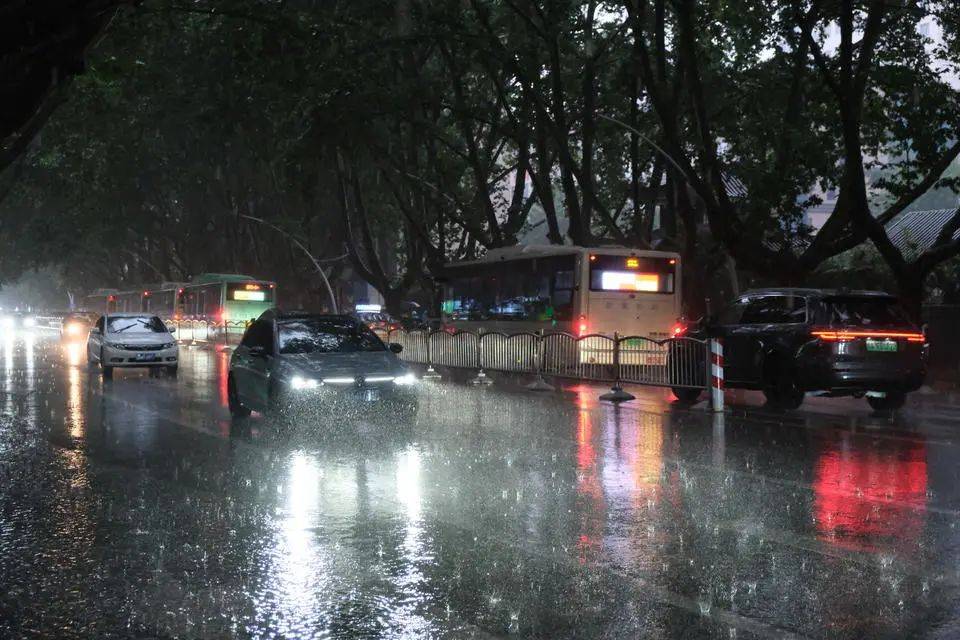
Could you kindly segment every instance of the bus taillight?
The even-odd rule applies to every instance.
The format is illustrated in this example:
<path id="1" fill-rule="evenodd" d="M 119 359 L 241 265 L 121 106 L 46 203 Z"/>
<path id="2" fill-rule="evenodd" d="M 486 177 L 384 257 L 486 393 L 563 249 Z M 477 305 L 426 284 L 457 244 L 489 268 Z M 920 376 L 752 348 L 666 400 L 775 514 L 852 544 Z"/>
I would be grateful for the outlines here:
<path id="1" fill-rule="evenodd" d="M 671 336 L 675 338 L 681 337 L 687 333 L 688 327 L 684 319 L 680 318 L 673 326 L 671 332 Z"/>

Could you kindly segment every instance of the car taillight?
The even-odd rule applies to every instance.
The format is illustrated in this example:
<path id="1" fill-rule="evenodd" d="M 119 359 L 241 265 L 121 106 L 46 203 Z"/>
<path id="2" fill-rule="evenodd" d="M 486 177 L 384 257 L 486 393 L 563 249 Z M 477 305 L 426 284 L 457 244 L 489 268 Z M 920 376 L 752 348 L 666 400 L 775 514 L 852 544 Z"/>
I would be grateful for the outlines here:
<path id="1" fill-rule="evenodd" d="M 589 324 L 588 326 L 587 320 L 585 316 L 581 315 L 579 318 L 578 327 L 578 335 L 581 337 L 587 334 L 589 329 Z"/>
<path id="2" fill-rule="evenodd" d="M 848 341 L 860 338 L 881 339 L 904 339 L 910 342 L 916 342 L 921 343 L 925 341 L 924 334 L 916 332 L 896 332 L 876 331 L 854 330 L 840 330 L 814 330 L 810 332 L 812 336 L 821 340 L 829 342 L 838 341 Z"/>

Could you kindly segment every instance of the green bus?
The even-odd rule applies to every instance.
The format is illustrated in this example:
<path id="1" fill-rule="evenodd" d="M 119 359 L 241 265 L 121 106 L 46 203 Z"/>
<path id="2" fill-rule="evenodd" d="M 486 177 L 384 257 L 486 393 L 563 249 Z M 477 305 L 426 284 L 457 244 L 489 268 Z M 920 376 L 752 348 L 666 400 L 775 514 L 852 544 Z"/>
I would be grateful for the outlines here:
<path id="1" fill-rule="evenodd" d="M 255 319 L 265 311 L 276 306 L 276 283 L 256 279 L 250 276 L 235 274 L 202 274 L 178 288 L 173 318 L 201 320 L 218 324 L 238 324 Z"/>
<path id="2" fill-rule="evenodd" d="M 230 326 L 230 331 L 241 330 L 244 323 L 256 318 L 265 311 L 276 306 L 276 283 L 257 279 L 248 275 L 207 273 L 196 276 L 186 283 L 167 282 L 145 286 L 132 290 L 99 290 L 87 297 L 87 309 L 101 313 L 122 312 L 138 312 L 151 313 L 170 321 L 202 321 L 213 324 Z"/>

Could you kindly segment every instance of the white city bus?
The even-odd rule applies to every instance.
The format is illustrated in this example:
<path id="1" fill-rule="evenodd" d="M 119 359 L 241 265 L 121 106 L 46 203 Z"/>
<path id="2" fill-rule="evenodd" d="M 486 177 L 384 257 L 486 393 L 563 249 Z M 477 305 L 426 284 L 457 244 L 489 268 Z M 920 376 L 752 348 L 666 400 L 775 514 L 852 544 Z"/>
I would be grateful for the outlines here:
<path id="1" fill-rule="evenodd" d="M 491 250 L 480 259 L 446 264 L 443 277 L 444 290 L 441 308 L 444 327 L 453 329 L 495 331 L 510 333 L 524 331 L 565 331 L 581 336 L 590 334 L 640 336 L 661 340 L 681 333 L 681 257 L 676 253 L 612 247 L 593 248 L 527 245 Z"/>

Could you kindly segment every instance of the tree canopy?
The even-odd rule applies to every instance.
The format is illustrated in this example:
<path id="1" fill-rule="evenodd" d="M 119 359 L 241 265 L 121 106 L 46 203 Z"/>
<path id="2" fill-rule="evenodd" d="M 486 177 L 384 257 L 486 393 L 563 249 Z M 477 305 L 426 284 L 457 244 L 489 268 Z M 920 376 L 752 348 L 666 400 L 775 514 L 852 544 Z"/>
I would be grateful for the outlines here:
<path id="1" fill-rule="evenodd" d="M 30 264 L 62 264 L 79 284 L 117 284 L 182 279 L 203 271 L 252 271 L 320 294 L 314 266 L 289 240 L 295 237 L 322 259 L 334 280 L 351 272 L 370 282 L 394 305 L 414 291 L 429 292 L 442 263 L 520 242 L 672 247 L 684 252 L 692 311 L 697 309 L 725 255 L 750 277 L 772 283 L 799 283 L 840 255 L 869 242 L 899 287 L 914 302 L 937 267 L 960 253 L 960 213 L 943 225 L 933 246 L 908 254 L 894 244 L 884 226 L 935 193 L 955 193 L 960 119 L 957 2 L 833 1 L 698 2 L 694 0 L 327 0 L 239 0 L 228 5 L 214 1 L 147 0 L 113 21 L 62 105 L 23 161 L 0 208 L 0 241 L 18 248 L 0 258 L 0 277 L 12 278 Z M 828 191 L 837 192 L 836 207 L 816 234 L 804 214 Z"/>

